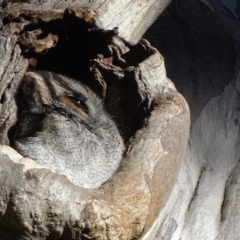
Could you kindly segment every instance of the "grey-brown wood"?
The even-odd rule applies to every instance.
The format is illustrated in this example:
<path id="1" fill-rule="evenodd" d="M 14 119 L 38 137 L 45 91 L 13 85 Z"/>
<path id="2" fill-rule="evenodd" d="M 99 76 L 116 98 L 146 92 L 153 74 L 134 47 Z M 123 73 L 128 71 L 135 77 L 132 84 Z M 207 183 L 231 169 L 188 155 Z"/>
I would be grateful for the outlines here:
<path id="1" fill-rule="evenodd" d="M 138 1 L 124 2 L 120 5 L 118 1 L 101 1 L 58 2 L 50 1 L 40 5 L 26 3 L 8 4 L 1 12 L 1 50 L 2 54 L 0 70 L 1 97 L 0 108 L 1 123 L 0 136 L 1 144 L 8 145 L 11 138 L 11 128 L 17 120 L 17 104 L 14 98 L 18 85 L 27 68 L 32 68 L 58 71 L 83 80 L 93 88 L 101 97 L 105 97 L 108 109 L 111 109 L 116 121 L 122 126 L 122 134 L 126 144 L 126 148 L 121 166 L 112 179 L 98 189 L 93 190 L 85 189 L 75 186 L 65 177 L 39 165 L 30 159 L 23 158 L 8 146 L 0 146 L 0 239 L 105 239 L 136 239 L 149 230 L 168 198 L 172 189 L 185 153 L 188 139 L 190 122 L 188 105 L 182 96 L 177 92 L 173 83 L 167 78 L 162 56 L 145 39 L 134 45 L 128 41 L 136 42 L 162 8 L 166 6 L 167 1 L 144 1 L 141 5 Z M 142 14 L 153 13 L 144 25 L 137 17 L 142 7 Z M 122 18 L 114 17 L 121 15 L 121 9 L 127 9 Z M 130 13 L 132 9 L 133 14 L 124 19 L 126 12 Z M 111 29 L 116 24 L 120 29 Z M 66 6 L 75 8 L 65 10 Z M 134 20 L 133 28 L 129 27 Z M 110 18 L 105 19 L 108 13 Z"/>
<path id="2" fill-rule="evenodd" d="M 13 98 L 14 95 L 19 82 L 25 73 L 27 68 L 27 60 L 21 56 L 21 51 L 19 47 L 16 43 L 16 39 L 15 37 L 5 33 L 2 31 L 0 34 L 0 80 L 0 140 L 0 144 L 10 144 L 8 139 L 7 134 L 11 126 L 15 123 L 16 119 L 16 105 Z"/>
<path id="3" fill-rule="evenodd" d="M 239 177 L 240 141 L 239 122 L 240 84 L 240 39 L 239 35 L 240 23 L 240 9 L 239 1 L 231 0 L 227 1 L 209 0 L 187 0 L 183 1 L 174 1 L 160 16 L 147 32 L 145 36 L 161 53 L 164 57 L 168 75 L 174 82 L 178 90 L 182 93 L 189 103 L 191 115 L 191 132 L 186 157 L 181 167 L 180 174 L 170 197 L 165 207 L 149 233 L 145 235 L 144 240 L 150 239 L 201 240 L 209 239 L 220 240 L 238 240 L 240 235 Z"/>
<path id="4" fill-rule="evenodd" d="M 61 1 L 55 0 L 50 1 L 29 1 L 26 3 L 19 1 L 13 4 L 9 1 L 7 1 L 6 8 L 10 8 L 15 10 L 19 9 L 19 11 L 27 15 L 29 11 L 32 12 L 33 10 L 45 12 L 51 10 L 49 15 L 45 15 L 44 19 L 48 18 L 53 19 L 52 11 L 55 14 L 60 13 L 64 10 L 68 8 L 79 9 L 86 9 L 86 15 L 94 16 L 95 25 L 100 28 L 105 29 L 111 29 L 119 26 L 121 36 L 130 42 L 137 43 L 140 39 L 146 30 L 154 21 L 158 16 L 167 6 L 172 0 L 161 0 L 157 1 L 153 0 L 143 1 L 123 0 L 125 1 L 113 0 L 112 1 L 106 0 L 90 0 L 92 1 L 84 0 L 80 0 L 76 1 L 72 0 Z"/>

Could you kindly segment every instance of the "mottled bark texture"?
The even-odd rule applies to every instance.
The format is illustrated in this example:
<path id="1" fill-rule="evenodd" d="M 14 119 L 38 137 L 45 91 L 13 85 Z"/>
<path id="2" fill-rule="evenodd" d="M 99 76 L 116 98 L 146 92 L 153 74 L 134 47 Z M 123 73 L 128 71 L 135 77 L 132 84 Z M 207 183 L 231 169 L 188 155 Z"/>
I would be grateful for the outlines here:
<path id="1" fill-rule="evenodd" d="M 2 2 L 0 44 L 0 140 L 2 145 L 0 151 L 0 240 L 39 239 L 138 239 L 148 231 L 166 203 L 173 187 L 186 150 L 190 124 L 188 104 L 176 90 L 174 85 L 166 76 L 165 68 L 162 56 L 145 40 L 138 41 L 145 30 L 165 7 L 169 1 L 51 1 L 20 3 Z M 98 189 L 92 190 L 80 188 L 72 184 L 65 176 L 52 172 L 30 159 L 24 158 L 7 145 L 11 144 L 12 126 L 16 123 L 18 106 L 14 98 L 21 80 L 27 69 L 41 69 L 55 71 L 79 79 L 87 84 L 105 99 L 107 109 L 113 116 L 119 127 L 126 144 L 126 148 L 122 163 L 114 177 Z"/>

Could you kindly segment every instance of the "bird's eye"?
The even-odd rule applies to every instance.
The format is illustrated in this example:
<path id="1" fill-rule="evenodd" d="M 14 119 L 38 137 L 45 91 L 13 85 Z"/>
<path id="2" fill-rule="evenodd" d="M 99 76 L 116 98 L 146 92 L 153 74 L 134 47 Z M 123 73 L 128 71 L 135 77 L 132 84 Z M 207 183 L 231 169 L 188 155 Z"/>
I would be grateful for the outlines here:
<path id="1" fill-rule="evenodd" d="M 72 97 L 72 96 L 68 98 L 73 102 L 73 103 L 79 107 L 84 108 L 86 108 L 86 106 L 83 100 L 79 99 L 80 98 Z"/>
<path id="2" fill-rule="evenodd" d="M 79 105 L 82 105 L 82 101 L 78 99 L 73 99 L 74 102 Z"/>

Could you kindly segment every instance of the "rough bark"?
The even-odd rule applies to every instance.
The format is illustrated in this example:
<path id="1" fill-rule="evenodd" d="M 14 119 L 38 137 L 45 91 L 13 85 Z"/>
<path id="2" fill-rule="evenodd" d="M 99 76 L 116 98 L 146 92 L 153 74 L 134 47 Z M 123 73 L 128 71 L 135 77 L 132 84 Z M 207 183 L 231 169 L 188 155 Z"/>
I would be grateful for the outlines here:
<path id="1" fill-rule="evenodd" d="M 132 1 L 123 1 L 119 6 L 119 1 L 71 1 L 53 1 L 40 4 L 26 3 L 5 4 L 1 12 L 1 43 L 2 63 L 0 69 L 0 89 L 1 143 L 0 160 L 0 239 L 137 239 L 148 231 L 166 202 L 174 185 L 187 145 L 190 121 L 187 103 L 176 90 L 173 83 L 167 78 L 162 56 L 145 39 L 134 45 L 146 29 L 163 9 L 168 1 L 146 1 L 142 2 Z M 92 190 L 80 188 L 72 184 L 65 176 L 55 173 L 37 164 L 33 160 L 23 158 L 8 146 L 11 139 L 11 128 L 17 120 L 17 104 L 14 98 L 18 85 L 27 68 L 51 70 L 81 79 L 97 92 L 100 96 L 106 99 L 107 106 L 119 124 L 126 144 L 126 149 L 121 166 L 112 179 L 98 189 Z M 147 15 L 149 19 L 143 23 L 139 19 Z"/>
<path id="2" fill-rule="evenodd" d="M 32 12 L 36 11 L 37 13 L 42 12 L 46 12 L 50 13 L 41 15 L 41 19 L 54 19 L 53 14 L 57 16 L 63 14 L 63 10 L 68 8 L 75 9 L 86 9 L 85 17 L 90 18 L 94 16 L 95 24 L 97 27 L 105 30 L 119 27 L 120 35 L 128 41 L 136 44 L 140 39 L 146 30 L 154 21 L 158 16 L 167 6 L 172 1 L 168 0 L 163 0 L 157 1 L 153 0 L 145 1 L 137 1 L 127 0 L 123 1 L 115 0 L 110 1 L 102 0 L 93 0 L 89 1 L 85 0 L 76 1 L 72 0 L 60 1 L 56 0 L 46 1 L 22 1 L 27 3 L 18 3 L 21 1 L 11 1 L 14 4 L 9 3 L 10 1 L 0 1 L 0 3 L 3 3 L 5 8 L 14 8 L 14 12 L 18 12 L 17 9 L 24 14 L 28 15 L 28 11 Z M 4 3 L 8 2 L 8 5 Z"/>

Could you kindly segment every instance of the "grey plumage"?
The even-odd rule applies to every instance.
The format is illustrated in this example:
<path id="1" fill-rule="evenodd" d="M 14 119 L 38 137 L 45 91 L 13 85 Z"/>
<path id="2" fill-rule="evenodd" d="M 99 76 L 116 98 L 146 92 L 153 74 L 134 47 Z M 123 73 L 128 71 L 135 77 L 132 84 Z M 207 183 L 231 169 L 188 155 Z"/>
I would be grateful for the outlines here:
<path id="1" fill-rule="evenodd" d="M 123 142 L 114 123 L 104 110 L 102 101 L 88 88 L 82 84 L 64 76 L 49 72 L 28 72 L 24 78 L 19 92 L 18 99 L 20 106 L 19 119 L 14 132 L 13 143 L 15 147 L 24 157 L 28 157 L 49 168 L 57 172 L 65 175 L 76 185 L 87 188 L 95 188 L 100 186 L 114 174 L 120 163 L 123 149 Z"/>

